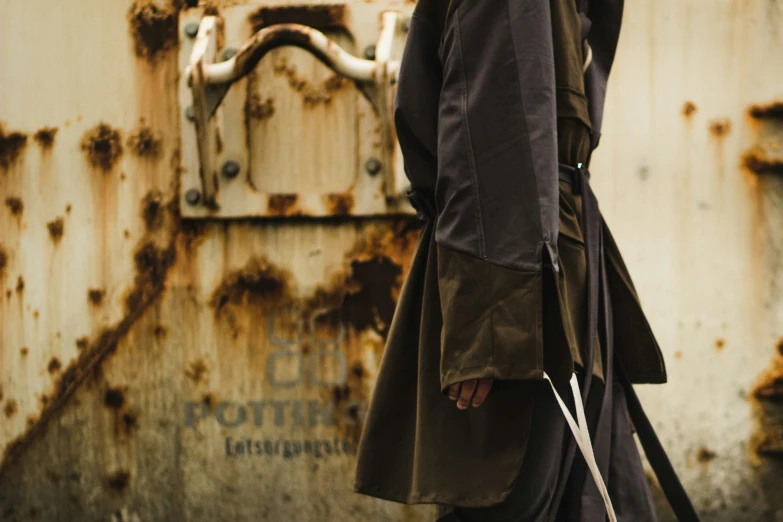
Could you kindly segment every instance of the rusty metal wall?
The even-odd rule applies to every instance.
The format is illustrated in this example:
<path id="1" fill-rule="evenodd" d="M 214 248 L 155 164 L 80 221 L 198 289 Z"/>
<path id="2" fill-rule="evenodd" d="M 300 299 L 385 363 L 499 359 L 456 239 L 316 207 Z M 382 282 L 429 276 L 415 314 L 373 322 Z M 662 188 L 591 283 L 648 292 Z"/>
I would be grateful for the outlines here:
<path id="1" fill-rule="evenodd" d="M 161 520 L 432 520 L 432 511 L 362 498 L 350 493 L 354 445 L 395 302 L 418 233 L 407 217 L 362 219 L 182 220 L 180 198 L 182 120 L 179 18 L 193 14 L 188 1 L 85 1 L 64 3 L 30 0 L 0 3 L 3 50 L 0 63 L 0 317 L 0 520 L 156 521 Z M 670 384 L 639 389 L 646 407 L 705 520 L 782 520 L 783 347 L 783 147 L 783 63 L 783 6 L 774 0 L 637 0 L 628 3 L 619 54 L 610 85 L 604 137 L 592 167 L 602 209 L 620 244 L 668 363 Z M 274 83 L 275 108 L 291 114 L 304 95 L 282 65 Z M 280 168 L 285 143 L 295 143 L 302 122 L 286 130 L 285 121 L 262 118 L 264 127 L 276 130 L 274 156 L 254 161 Z M 335 104 L 315 103 L 327 119 L 351 105 L 342 90 Z M 223 1 L 205 7 L 218 14 L 241 2 Z M 274 190 L 291 190 L 290 178 Z M 673 520 L 661 503 L 661 520 Z M 274 62 L 262 69 L 275 76 Z"/>

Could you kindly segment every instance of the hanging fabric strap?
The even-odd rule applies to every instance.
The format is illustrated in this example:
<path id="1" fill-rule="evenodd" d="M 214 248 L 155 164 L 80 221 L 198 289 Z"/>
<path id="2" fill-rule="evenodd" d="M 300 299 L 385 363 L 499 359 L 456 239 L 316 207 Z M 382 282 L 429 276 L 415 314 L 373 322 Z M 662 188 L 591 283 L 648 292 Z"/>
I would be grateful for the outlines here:
<path id="1" fill-rule="evenodd" d="M 579 388 L 576 374 L 572 374 L 570 381 L 570 386 L 574 401 L 578 422 L 574 419 L 548 375 L 544 372 L 544 378 L 548 381 L 580 451 L 584 457 L 588 467 L 602 496 L 610 522 L 616 522 L 617 520 L 608 491 L 596 462 L 583 405 L 583 400 Z"/>
<path id="2" fill-rule="evenodd" d="M 632 385 L 625 374 L 619 362 L 616 366 L 618 379 L 624 388 L 629 415 L 648 460 L 671 507 L 679 522 L 700 522 L 699 517 L 694 508 L 666 453 L 645 413 Z"/>

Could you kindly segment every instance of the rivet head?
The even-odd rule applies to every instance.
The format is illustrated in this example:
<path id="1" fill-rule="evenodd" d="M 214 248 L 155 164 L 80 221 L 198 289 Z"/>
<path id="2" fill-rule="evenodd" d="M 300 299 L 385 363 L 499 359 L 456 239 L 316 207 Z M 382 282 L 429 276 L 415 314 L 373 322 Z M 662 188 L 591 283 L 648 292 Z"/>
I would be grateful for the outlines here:
<path id="1" fill-rule="evenodd" d="M 380 172 L 382 167 L 382 163 L 376 158 L 369 158 L 365 163 L 365 169 L 370 175 L 374 175 Z"/>
<path id="2" fill-rule="evenodd" d="M 184 27 L 184 32 L 186 36 L 190 38 L 194 38 L 197 36 L 199 28 L 199 24 L 195 22 L 188 22 Z"/>
<path id="3" fill-rule="evenodd" d="M 376 47 L 375 45 L 371 45 L 367 47 L 366 47 L 364 51 L 364 55 L 366 59 L 371 60 L 375 60 L 376 52 Z"/>
<path id="4" fill-rule="evenodd" d="M 222 56 L 223 61 L 226 61 L 230 59 L 235 56 L 238 52 L 238 50 L 234 48 L 228 48 L 223 51 Z"/>
<path id="5" fill-rule="evenodd" d="M 232 179 L 236 177 L 239 173 L 240 169 L 240 165 L 235 161 L 231 160 L 225 162 L 222 167 L 222 174 L 227 178 Z"/>
<path id="6" fill-rule="evenodd" d="M 194 206 L 199 204 L 201 198 L 201 194 L 199 190 L 195 188 L 190 188 L 185 193 L 185 200 L 189 205 Z"/>
<path id="7" fill-rule="evenodd" d="M 195 117 L 195 111 L 193 107 L 194 106 L 190 106 L 185 109 L 185 113 L 186 117 L 189 121 L 194 122 L 196 118 Z"/>

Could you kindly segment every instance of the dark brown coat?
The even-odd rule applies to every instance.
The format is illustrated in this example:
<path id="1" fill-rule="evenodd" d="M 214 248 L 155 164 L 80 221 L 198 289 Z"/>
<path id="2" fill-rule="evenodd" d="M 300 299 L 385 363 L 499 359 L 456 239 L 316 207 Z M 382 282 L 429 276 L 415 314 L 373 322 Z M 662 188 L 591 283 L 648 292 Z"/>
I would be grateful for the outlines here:
<path id="1" fill-rule="evenodd" d="M 561 380 L 571 374 L 574 362 L 569 347 L 578 344 L 584 297 L 584 249 L 580 199 L 563 190 L 558 175 L 554 72 L 549 0 L 481 0 L 497 4 L 492 20 L 470 19 L 478 12 L 468 0 L 419 0 L 414 13 L 403 57 L 395 103 L 395 123 L 412 191 L 409 196 L 426 221 L 399 299 L 359 447 L 355 487 L 358 492 L 399 502 L 484 506 L 500 502 L 508 493 L 520 468 L 530 427 L 531 383 L 542 379 L 544 371 Z M 633 383 L 663 383 L 667 378 L 660 350 L 643 312 L 630 276 L 605 222 L 602 231 L 612 303 L 615 352 Z M 622 0 L 594 0 L 591 4 L 593 62 L 585 78 L 593 131 L 599 135 L 606 80 L 615 51 L 622 10 Z M 484 406 L 459 412 L 443 392 L 453 383 L 488 376 L 497 380 Z M 493 39 L 491 31 L 461 31 L 463 24 L 509 31 L 512 38 Z M 556 302 L 558 313 L 547 313 L 546 302 Z"/>

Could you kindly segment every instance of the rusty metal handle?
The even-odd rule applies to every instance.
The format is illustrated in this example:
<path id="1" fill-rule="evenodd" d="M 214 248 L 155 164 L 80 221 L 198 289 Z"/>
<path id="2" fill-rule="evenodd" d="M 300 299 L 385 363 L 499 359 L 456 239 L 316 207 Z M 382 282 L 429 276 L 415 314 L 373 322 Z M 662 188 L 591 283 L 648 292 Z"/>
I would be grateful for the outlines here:
<path id="1" fill-rule="evenodd" d="M 376 82 L 378 66 L 385 66 L 388 82 L 394 83 L 401 62 L 389 60 L 398 13 L 392 12 L 385 12 L 382 17 L 380 34 L 376 50 L 376 58 L 371 60 L 355 57 L 319 31 L 311 27 L 298 24 L 278 24 L 264 28 L 256 32 L 239 50 L 236 55 L 226 61 L 208 64 L 202 62 L 203 80 L 205 86 L 229 86 L 252 71 L 264 56 L 273 49 L 285 46 L 295 46 L 308 51 L 337 73 L 358 82 Z M 190 63 L 186 70 L 189 86 L 193 88 L 194 70 L 197 63 L 203 60 L 205 44 L 199 45 L 198 40 L 208 39 L 212 33 L 216 17 L 203 17 Z"/>
<path id="2" fill-rule="evenodd" d="M 299 47 L 309 52 L 334 71 L 357 82 L 357 86 L 373 105 L 381 121 L 382 153 L 385 165 L 384 188 L 387 197 L 393 197 L 398 191 L 392 159 L 396 140 L 391 117 L 392 94 L 400 64 L 390 59 L 398 16 L 393 10 L 382 13 L 380 30 L 374 60 L 356 58 L 316 29 L 301 24 L 277 24 L 257 31 L 231 59 L 217 63 L 213 62 L 217 49 L 217 17 L 208 15 L 201 20 L 195 42 L 185 74 L 193 96 L 193 118 L 196 125 L 202 190 L 204 195 L 203 204 L 214 206 L 219 183 L 215 165 L 215 144 L 216 130 L 213 117 L 231 85 L 252 71 L 264 56 L 273 49 L 285 46 Z"/>

